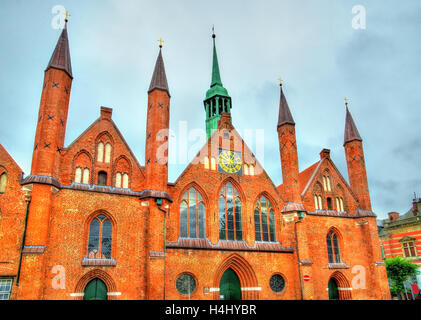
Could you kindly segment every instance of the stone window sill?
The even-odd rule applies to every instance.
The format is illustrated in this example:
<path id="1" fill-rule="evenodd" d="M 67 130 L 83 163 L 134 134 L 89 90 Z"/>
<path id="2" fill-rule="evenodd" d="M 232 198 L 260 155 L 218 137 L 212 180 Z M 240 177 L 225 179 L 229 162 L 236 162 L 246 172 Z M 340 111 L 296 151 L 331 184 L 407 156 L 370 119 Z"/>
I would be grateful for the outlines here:
<path id="1" fill-rule="evenodd" d="M 116 265 L 117 264 L 115 259 L 95 259 L 83 258 L 82 262 L 82 266 L 106 266 L 115 267 Z"/>
<path id="2" fill-rule="evenodd" d="M 328 266 L 329 269 L 349 269 L 349 266 L 345 263 L 329 263 Z"/>

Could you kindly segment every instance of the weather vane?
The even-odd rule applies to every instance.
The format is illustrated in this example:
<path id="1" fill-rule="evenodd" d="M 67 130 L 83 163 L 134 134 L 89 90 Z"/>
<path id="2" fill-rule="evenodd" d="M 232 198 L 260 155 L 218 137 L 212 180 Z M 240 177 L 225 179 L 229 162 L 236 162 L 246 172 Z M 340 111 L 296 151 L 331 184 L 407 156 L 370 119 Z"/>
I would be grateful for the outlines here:
<path id="1" fill-rule="evenodd" d="M 159 40 L 157 40 L 159 43 L 159 47 L 162 48 L 162 45 L 164 41 L 161 37 Z"/>

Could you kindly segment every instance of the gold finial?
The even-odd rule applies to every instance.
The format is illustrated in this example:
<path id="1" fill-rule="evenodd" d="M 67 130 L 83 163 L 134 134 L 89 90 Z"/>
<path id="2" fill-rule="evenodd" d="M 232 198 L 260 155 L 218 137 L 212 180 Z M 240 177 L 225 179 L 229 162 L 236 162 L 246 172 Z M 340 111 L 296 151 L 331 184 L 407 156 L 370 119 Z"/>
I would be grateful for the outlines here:
<path id="1" fill-rule="evenodd" d="M 280 84 L 281 87 L 283 84 L 283 79 L 282 78 L 278 78 L 278 80 Z"/>
<path id="2" fill-rule="evenodd" d="M 68 22 L 68 18 L 71 16 L 68 11 L 66 11 L 65 16 L 65 22 L 67 23 Z"/>
<path id="3" fill-rule="evenodd" d="M 348 107 L 349 99 L 345 97 L 344 99 L 346 107 L 347 105 Z"/>
<path id="4" fill-rule="evenodd" d="M 162 48 L 162 45 L 164 41 L 161 37 L 159 40 L 157 40 L 159 43 L 159 47 Z"/>

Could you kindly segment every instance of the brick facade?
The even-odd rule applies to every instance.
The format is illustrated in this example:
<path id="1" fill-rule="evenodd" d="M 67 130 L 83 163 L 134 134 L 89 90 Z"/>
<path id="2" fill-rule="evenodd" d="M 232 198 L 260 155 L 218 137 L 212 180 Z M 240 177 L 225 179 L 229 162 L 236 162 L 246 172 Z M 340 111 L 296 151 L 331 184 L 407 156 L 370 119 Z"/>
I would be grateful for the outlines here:
<path id="1" fill-rule="evenodd" d="M 359 159 L 357 164 L 350 164 L 355 152 L 350 150 L 358 142 L 358 156 L 363 157 L 362 142 L 355 141 L 345 146 L 351 185 L 347 183 L 330 158 L 328 150 L 322 150 L 320 161 L 299 173 L 294 124 L 287 123 L 278 129 L 284 185 L 276 186 L 232 125 L 230 113 L 223 112 L 217 128 L 198 154 L 173 184 L 169 182 L 165 146 L 168 142 L 162 130 L 169 129 L 170 97 L 160 52 L 151 85 L 147 105 L 145 166 L 140 165 L 112 119 L 112 109 L 100 108 L 100 117 L 73 142 L 67 147 L 63 146 L 72 78 L 70 60 L 62 65 L 57 61 L 46 70 L 34 147 L 31 175 L 26 176 L 5 149 L 0 145 L 0 174 L 5 173 L 7 177 L 6 191 L 0 194 L 0 278 L 14 278 L 10 299 L 83 299 L 85 289 L 91 280 L 100 279 L 106 284 L 109 299 L 220 299 L 220 278 L 229 267 L 239 277 L 242 299 L 329 299 L 328 282 L 334 278 L 341 299 L 390 299 L 385 269 L 381 256 L 375 216 L 371 209 L 366 178 L 364 161 Z M 189 190 L 199 193 L 204 210 L 204 237 L 181 237 L 181 213 Z M 241 219 L 235 215 L 236 230 L 241 229 L 242 239 L 230 240 L 220 239 L 221 195 L 228 184 L 236 191 L 234 198 L 241 203 Z M 256 203 L 263 197 L 271 206 L 273 221 L 267 218 L 275 238 L 270 241 L 256 241 L 256 218 Z M 111 230 L 111 244 L 101 239 L 99 252 L 91 251 L 93 220 L 99 217 L 109 223 Z M 219 150 L 230 150 L 241 156 L 242 174 L 222 172 L 218 164 Z M 333 229 L 339 241 L 340 261 L 331 264 L 328 259 L 327 235 Z M 190 295 L 181 294 L 177 288 L 177 278 L 187 272 L 195 281 L 195 288 Z M 276 293 L 270 282 L 272 275 L 281 275 L 284 280 L 284 289 Z M 99 229 L 103 237 L 107 232 L 103 224 Z M 189 208 L 189 222 L 196 209 Z M 320 209 L 316 207 L 316 198 L 320 196 Z M 342 198 L 343 210 L 339 205 Z"/>

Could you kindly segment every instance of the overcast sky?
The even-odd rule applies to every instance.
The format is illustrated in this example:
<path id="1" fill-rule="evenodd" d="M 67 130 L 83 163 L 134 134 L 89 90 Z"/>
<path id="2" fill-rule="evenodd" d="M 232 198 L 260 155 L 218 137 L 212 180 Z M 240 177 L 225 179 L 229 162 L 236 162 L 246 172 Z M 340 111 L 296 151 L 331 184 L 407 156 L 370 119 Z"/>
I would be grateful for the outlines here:
<path id="1" fill-rule="evenodd" d="M 180 127 L 187 123 L 188 129 L 205 129 L 203 101 L 211 80 L 212 48 L 211 29 L 214 24 L 222 81 L 233 100 L 232 118 L 234 126 L 241 132 L 246 129 L 256 133 L 264 129 L 264 159 L 259 159 L 276 185 L 282 183 L 282 178 L 276 128 L 279 102 L 278 77 L 284 78 L 284 90 L 296 124 L 300 172 L 317 161 L 322 148 L 331 149 L 331 158 L 348 181 L 343 145 L 345 113 L 344 96 L 350 99 L 350 109 L 364 142 L 367 171 L 373 209 L 382 219 L 391 211 L 405 212 L 410 208 L 414 192 L 421 196 L 420 160 L 421 156 L 421 40 L 421 2 L 417 0 L 393 1 L 307 0 L 223 1 L 169 0 L 163 1 L 115 0 L 30 0 L 1 0 L 0 5 L 1 48 L 0 53 L 0 141 L 26 173 L 30 173 L 31 159 L 44 72 L 61 31 L 52 27 L 54 5 L 62 5 L 72 14 L 68 27 L 74 79 L 73 83 L 66 137 L 66 146 L 78 137 L 99 115 L 100 105 L 113 108 L 113 119 L 142 165 L 144 161 L 147 91 L 158 52 L 158 38 L 164 38 L 163 54 L 171 96 L 171 128 L 178 137 Z M 352 22 L 356 15 L 351 9 L 356 5 L 363 5 L 366 11 L 366 29 L 353 29 Z M 175 181 L 188 163 L 170 165 L 169 181 Z M 245 141 L 256 151 L 256 140 L 253 136 Z M 189 141 L 195 153 L 200 149 L 200 143 Z"/>

